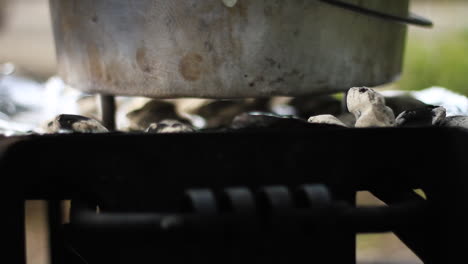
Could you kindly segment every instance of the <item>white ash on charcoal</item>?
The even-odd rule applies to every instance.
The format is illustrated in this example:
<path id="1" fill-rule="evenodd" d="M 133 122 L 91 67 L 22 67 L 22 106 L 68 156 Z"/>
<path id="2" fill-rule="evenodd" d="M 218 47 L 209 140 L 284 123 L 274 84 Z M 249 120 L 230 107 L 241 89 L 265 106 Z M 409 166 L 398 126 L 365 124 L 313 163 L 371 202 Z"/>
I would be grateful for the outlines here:
<path id="1" fill-rule="evenodd" d="M 428 105 L 422 108 L 414 109 L 405 111 L 400 114 L 396 119 L 396 126 L 401 127 L 413 127 L 432 126 L 436 126 L 441 125 L 444 121 L 446 117 L 446 110 L 444 107 Z"/>
<path id="2" fill-rule="evenodd" d="M 397 116 L 403 112 L 408 110 L 420 108 L 423 108 L 428 105 L 419 100 L 415 98 L 409 93 L 403 92 L 385 91 L 381 93 L 384 97 L 386 106 L 387 106 L 393 110 L 395 116 Z M 354 127 L 356 122 L 355 116 L 351 113 L 342 113 L 336 117 L 349 127 Z"/>
<path id="3" fill-rule="evenodd" d="M 391 127 L 395 125 L 395 117 L 392 109 L 385 105 L 385 97 L 370 88 L 364 87 L 353 87 L 348 91 L 347 98 L 347 109 L 355 116 L 356 120 L 355 127 Z"/>
<path id="4" fill-rule="evenodd" d="M 246 112 L 261 111 L 261 112 L 268 111 L 269 107 L 269 103 L 270 99 L 248 99 L 244 100 L 221 100 L 211 101 L 197 108 L 188 113 L 190 114 L 202 117 L 205 121 L 205 128 L 216 128 L 225 127 L 229 126 L 235 117 L 241 114 Z"/>
<path id="5" fill-rule="evenodd" d="M 318 124 L 322 124 L 338 126 L 343 127 L 349 127 L 346 125 L 340 120 L 336 117 L 332 115 L 317 115 L 319 116 L 314 116 L 309 118 L 308 121 L 309 123 Z"/>
<path id="6" fill-rule="evenodd" d="M 83 116 L 73 115 L 67 115 L 63 114 L 58 116 L 48 123 L 46 129 L 46 133 L 104 133 L 108 132 L 108 129 L 104 127 L 101 123 L 94 119 L 88 118 Z"/>
<path id="7" fill-rule="evenodd" d="M 158 100 L 151 100 L 145 104 L 142 108 L 135 110 L 127 114 L 127 117 L 129 121 L 129 129 L 137 131 L 145 131 L 151 124 L 158 123 L 164 120 L 176 120 L 182 123 L 189 124 L 191 123 L 188 120 L 182 117 L 177 113 L 176 108 L 174 104 L 170 102 Z"/>
<path id="8" fill-rule="evenodd" d="M 196 132 L 195 128 L 185 123 L 183 123 L 177 120 L 163 120 L 163 121 L 156 123 L 151 124 L 146 130 L 147 133 L 187 133 Z"/>
<path id="9" fill-rule="evenodd" d="M 271 113 L 259 112 L 249 112 L 236 116 L 230 126 L 233 129 L 238 129 L 261 128 L 270 128 L 274 129 L 279 128 L 283 129 L 308 127 L 310 124 L 304 120 L 291 116 L 282 116 Z"/>
<path id="10" fill-rule="evenodd" d="M 454 127 L 468 129 L 468 116 L 452 116 L 445 118 L 441 124 L 441 126 L 448 127 Z"/>

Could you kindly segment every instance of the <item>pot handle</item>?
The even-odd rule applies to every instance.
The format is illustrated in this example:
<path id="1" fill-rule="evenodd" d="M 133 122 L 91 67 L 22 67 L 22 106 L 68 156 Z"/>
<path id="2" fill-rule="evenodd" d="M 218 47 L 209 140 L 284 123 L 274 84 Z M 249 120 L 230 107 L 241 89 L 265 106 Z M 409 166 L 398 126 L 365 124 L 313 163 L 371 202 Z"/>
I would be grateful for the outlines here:
<path id="1" fill-rule="evenodd" d="M 432 27 L 434 23 L 430 20 L 421 16 L 411 13 L 410 13 L 408 17 L 403 17 L 395 15 L 389 14 L 375 10 L 344 2 L 339 0 L 318 0 L 324 3 L 332 5 L 358 13 L 393 21 L 396 22 L 413 25 L 425 27 Z"/>

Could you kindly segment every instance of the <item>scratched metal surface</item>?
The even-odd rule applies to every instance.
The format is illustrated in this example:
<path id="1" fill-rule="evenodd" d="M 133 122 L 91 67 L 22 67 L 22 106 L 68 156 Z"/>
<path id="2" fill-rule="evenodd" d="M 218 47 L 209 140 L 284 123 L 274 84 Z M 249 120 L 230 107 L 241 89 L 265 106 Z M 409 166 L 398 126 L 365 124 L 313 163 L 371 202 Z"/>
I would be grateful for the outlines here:
<path id="1" fill-rule="evenodd" d="M 69 84 L 84 91 L 121 95 L 134 95 L 163 98 L 190 97 L 229 98 L 270 96 L 274 95 L 295 96 L 343 91 L 352 86 L 363 85 L 372 86 L 393 81 L 400 75 L 407 26 L 339 9 L 317 1 L 307 0 L 240 0 L 232 7 L 228 7 L 220 0 L 140 0 L 136 1 L 118 0 L 50 0 L 60 73 Z M 409 0 L 398 1 L 348 0 L 348 2 L 403 16 L 407 16 Z"/>

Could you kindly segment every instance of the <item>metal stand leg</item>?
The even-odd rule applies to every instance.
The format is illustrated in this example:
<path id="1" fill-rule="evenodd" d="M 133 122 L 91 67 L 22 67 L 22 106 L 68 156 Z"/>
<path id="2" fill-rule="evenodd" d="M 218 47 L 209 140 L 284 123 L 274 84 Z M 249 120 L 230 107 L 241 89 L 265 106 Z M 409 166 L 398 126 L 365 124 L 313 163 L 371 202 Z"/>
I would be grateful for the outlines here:
<path id="1" fill-rule="evenodd" d="M 332 230 L 328 230 L 328 235 L 323 242 L 327 244 L 328 252 L 324 252 L 328 257 L 329 263 L 345 263 L 356 264 L 356 232 L 354 231 L 346 230 L 346 228 L 339 228 L 339 227 Z M 356 191 L 346 187 L 329 185 L 329 187 L 332 193 L 332 197 L 337 200 L 344 201 L 352 205 L 356 205 Z M 340 254 L 336 254 L 337 251 Z"/>
<path id="2" fill-rule="evenodd" d="M 401 228 L 394 230 L 394 234 L 400 238 L 405 244 L 411 250 L 422 260 L 426 263 L 428 263 L 436 257 L 433 255 L 438 253 L 437 249 L 430 238 L 432 237 L 431 231 L 434 227 L 432 222 L 429 219 L 425 222 L 420 223 L 420 225 L 409 228 Z M 422 201 L 423 199 L 411 190 L 397 190 L 387 191 L 374 189 L 370 191 L 378 198 L 389 205 L 406 201 Z"/>
<path id="3" fill-rule="evenodd" d="M 61 205 L 61 200 L 52 200 L 48 201 L 48 205 L 47 209 L 48 213 L 49 242 L 49 250 L 50 260 L 51 264 L 59 264 L 63 263 L 63 252 L 64 254 L 63 245 L 63 239 L 61 231 L 61 218 L 62 214 Z"/>
<path id="4" fill-rule="evenodd" d="M 11 197 L 2 197 L 4 203 L 2 207 L 3 213 L 0 222 L 4 232 L 2 232 L 2 239 L 6 246 L 3 247 L 2 253 L 2 257 L 6 262 L 13 263 L 24 264 L 26 263 L 25 236 L 25 215 L 24 200 L 20 199 L 11 199 Z"/>
<path id="5" fill-rule="evenodd" d="M 100 96 L 101 100 L 101 109 L 103 125 L 108 129 L 111 131 L 115 131 L 116 129 L 116 120 L 115 122 L 116 107 L 115 96 L 111 95 L 102 95 Z"/>

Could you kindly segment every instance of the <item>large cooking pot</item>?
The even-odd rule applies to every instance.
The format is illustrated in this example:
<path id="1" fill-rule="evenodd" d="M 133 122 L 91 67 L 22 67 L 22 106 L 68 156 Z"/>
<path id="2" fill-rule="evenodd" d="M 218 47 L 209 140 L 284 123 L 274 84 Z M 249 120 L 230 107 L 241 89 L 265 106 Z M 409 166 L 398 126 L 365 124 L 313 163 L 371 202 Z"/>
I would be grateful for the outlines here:
<path id="1" fill-rule="evenodd" d="M 240 0 L 57 0 L 50 0 L 52 13 L 60 74 L 71 85 L 84 91 L 120 95 L 134 95 L 163 98 L 192 97 L 225 98 L 270 96 L 275 95 L 295 96 L 343 91 L 350 87 L 359 85 L 374 86 L 393 81 L 400 75 L 407 28 L 405 22 L 427 25 L 431 23 L 409 15 L 409 0 Z"/>

